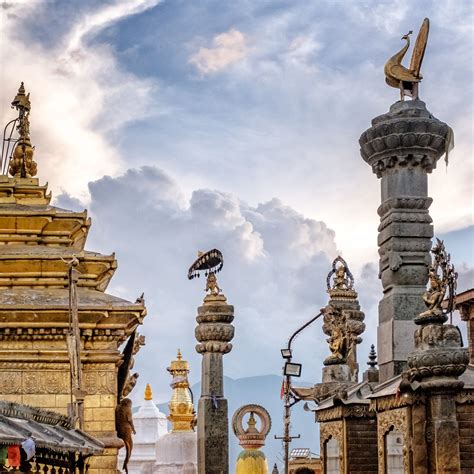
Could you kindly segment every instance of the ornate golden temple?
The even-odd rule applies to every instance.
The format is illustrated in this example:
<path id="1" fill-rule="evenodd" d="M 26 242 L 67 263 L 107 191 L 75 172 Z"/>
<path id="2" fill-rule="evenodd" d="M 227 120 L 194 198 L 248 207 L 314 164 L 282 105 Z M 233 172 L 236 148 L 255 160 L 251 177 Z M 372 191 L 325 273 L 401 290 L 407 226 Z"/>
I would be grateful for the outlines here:
<path id="1" fill-rule="evenodd" d="M 123 395 L 130 391 L 138 375 L 129 377 L 132 356 L 144 341 L 135 337 L 135 330 L 142 322 L 146 312 L 142 298 L 133 303 L 106 293 L 108 285 L 117 267 L 116 256 L 84 250 L 91 222 L 86 212 L 73 212 L 53 206 L 46 185 L 40 185 L 39 180 L 30 176 L 36 173 L 29 133 L 29 100 L 22 85 L 13 103 L 20 112 L 18 129 L 20 136 L 9 158 L 9 172 L 15 176 L 0 175 L 0 323 L 0 399 L 50 410 L 66 415 L 73 413 L 72 407 L 79 402 L 82 428 L 106 445 L 103 455 L 92 457 L 89 462 L 91 472 L 116 473 L 117 451 L 124 443 L 117 437 L 115 416 L 116 408 Z M 74 383 L 73 356 L 75 352 L 68 345 L 71 328 L 71 315 L 74 311 L 77 315 L 80 376 L 78 385 Z M 128 354 L 121 381 L 117 370 L 125 357 L 118 349 L 132 335 L 134 344 Z M 72 266 L 74 278 L 71 284 Z"/>

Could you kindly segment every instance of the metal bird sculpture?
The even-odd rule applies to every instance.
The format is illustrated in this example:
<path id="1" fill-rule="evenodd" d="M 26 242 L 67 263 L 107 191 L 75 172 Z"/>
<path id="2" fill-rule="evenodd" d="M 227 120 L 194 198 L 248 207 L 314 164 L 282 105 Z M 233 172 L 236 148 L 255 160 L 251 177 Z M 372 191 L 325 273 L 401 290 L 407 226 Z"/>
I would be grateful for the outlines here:
<path id="1" fill-rule="evenodd" d="M 420 29 L 415 43 L 409 68 L 404 67 L 401 63 L 410 45 L 410 40 L 409 35 L 412 34 L 412 31 L 400 38 L 406 41 L 406 45 L 386 62 L 384 69 L 387 84 L 392 87 L 400 88 L 401 100 L 404 100 L 405 95 L 409 95 L 414 99 L 418 99 L 418 84 L 423 78 L 420 72 L 428 38 L 429 30 L 429 19 L 425 17 Z"/>

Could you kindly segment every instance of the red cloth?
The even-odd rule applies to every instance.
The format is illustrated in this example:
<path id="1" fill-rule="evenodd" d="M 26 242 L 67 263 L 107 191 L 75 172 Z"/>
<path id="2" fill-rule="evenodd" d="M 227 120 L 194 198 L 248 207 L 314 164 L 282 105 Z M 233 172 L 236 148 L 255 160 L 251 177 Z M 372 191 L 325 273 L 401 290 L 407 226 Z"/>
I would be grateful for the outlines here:
<path id="1" fill-rule="evenodd" d="M 281 387 L 280 395 L 280 399 L 283 399 L 285 392 L 285 380 L 283 379 Z"/>
<path id="2" fill-rule="evenodd" d="M 10 466 L 13 467 L 19 467 L 21 463 L 20 445 L 12 445 L 8 447 L 8 461 Z"/>

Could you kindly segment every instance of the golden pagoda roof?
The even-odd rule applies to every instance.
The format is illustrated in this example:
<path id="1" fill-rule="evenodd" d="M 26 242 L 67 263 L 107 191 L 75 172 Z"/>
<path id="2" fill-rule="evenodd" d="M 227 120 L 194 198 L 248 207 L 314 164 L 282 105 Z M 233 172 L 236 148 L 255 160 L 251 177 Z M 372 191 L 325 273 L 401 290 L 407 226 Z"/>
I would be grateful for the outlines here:
<path id="1" fill-rule="evenodd" d="M 47 193 L 47 185 L 43 186 L 39 185 L 38 179 L 14 178 L 0 175 L 0 243 L 12 245 L 19 244 L 75 247 L 78 251 L 83 249 L 91 223 L 86 211 L 80 212 L 75 212 L 55 207 L 50 205 L 51 195 Z"/>

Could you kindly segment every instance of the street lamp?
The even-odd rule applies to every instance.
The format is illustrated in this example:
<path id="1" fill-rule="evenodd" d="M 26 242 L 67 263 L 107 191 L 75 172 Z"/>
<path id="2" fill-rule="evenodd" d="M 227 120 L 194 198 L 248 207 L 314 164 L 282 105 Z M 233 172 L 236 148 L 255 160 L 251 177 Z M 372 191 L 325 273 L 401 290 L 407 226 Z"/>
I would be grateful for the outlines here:
<path id="1" fill-rule="evenodd" d="M 287 359 L 291 359 L 292 357 L 292 350 L 288 348 L 283 348 L 285 349 L 281 349 L 281 352 L 282 358 Z"/>
<path id="2" fill-rule="evenodd" d="M 301 374 L 302 364 L 287 362 L 284 367 L 283 375 L 287 376 L 300 377 Z"/>
<path id="3" fill-rule="evenodd" d="M 284 406 L 284 436 L 275 436 L 275 439 L 279 439 L 283 440 L 285 451 L 284 459 L 285 469 L 284 473 L 289 474 L 289 450 L 290 442 L 294 439 L 300 438 L 300 435 L 294 436 L 290 436 L 290 425 L 291 407 L 295 404 L 302 400 L 295 395 L 291 390 L 291 377 L 300 377 L 302 366 L 301 364 L 291 362 L 292 356 L 292 352 L 291 345 L 296 336 L 315 321 L 322 315 L 322 311 L 299 328 L 293 333 L 288 342 L 288 347 L 281 349 L 282 358 L 286 360 L 283 370 L 283 374 L 285 377 L 283 391 L 285 397 Z"/>

